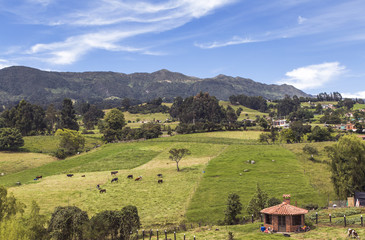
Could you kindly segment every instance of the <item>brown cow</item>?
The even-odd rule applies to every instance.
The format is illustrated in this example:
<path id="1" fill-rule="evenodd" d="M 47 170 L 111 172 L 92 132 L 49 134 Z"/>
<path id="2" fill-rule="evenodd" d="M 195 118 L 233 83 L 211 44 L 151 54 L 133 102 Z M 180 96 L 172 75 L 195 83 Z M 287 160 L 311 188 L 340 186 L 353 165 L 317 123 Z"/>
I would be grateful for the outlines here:
<path id="1" fill-rule="evenodd" d="M 106 193 L 106 189 L 100 189 L 99 192 L 102 193 Z"/>
<path id="2" fill-rule="evenodd" d="M 36 179 L 41 179 L 42 177 L 42 175 L 38 176 L 36 176 Z"/>
<path id="3" fill-rule="evenodd" d="M 142 180 L 142 176 L 140 176 L 136 178 L 135 181 L 137 181 Z"/>

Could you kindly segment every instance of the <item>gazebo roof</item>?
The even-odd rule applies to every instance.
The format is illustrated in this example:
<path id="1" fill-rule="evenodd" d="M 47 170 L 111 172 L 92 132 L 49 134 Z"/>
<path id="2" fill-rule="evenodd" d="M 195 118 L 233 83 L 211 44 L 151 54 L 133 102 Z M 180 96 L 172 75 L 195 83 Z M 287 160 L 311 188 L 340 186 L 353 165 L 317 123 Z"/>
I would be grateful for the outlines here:
<path id="1" fill-rule="evenodd" d="M 273 215 L 300 215 L 308 213 L 308 210 L 291 205 L 286 202 L 283 202 L 283 203 L 261 210 L 260 213 L 268 214 Z"/>

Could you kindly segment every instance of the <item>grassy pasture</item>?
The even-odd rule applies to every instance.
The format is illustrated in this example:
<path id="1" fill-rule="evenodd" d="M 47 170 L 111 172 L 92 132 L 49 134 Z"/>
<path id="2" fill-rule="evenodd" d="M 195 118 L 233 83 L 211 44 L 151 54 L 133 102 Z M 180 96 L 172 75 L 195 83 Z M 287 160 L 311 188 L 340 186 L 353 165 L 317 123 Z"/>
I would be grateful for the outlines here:
<path id="1" fill-rule="evenodd" d="M 0 152 L 0 171 L 1 173 L 5 173 L 6 175 L 11 174 L 16 172 L 25 171 L 23 170 L 34 168 L 56 161 L 56 158 L 52 157 L 48 155 L 36 153 L 13 152 Z M 0 176 L 0 181 L 2 177 L 3 176 Z"/>
<path id="2" fill-rule="evenodd" d="M 77 173 L 73 178 L 69 178 L 64 174 L 46 177 L 36 184 L 24 185 L 10 189 L 19 200 L 28 204 L 34 199 L 39 203 L 42 211 L 48 215 L 53 211 L 55 206 L 75 205 L 86 211 L 91 215 L 106 209 L 121 209 L 124 205 L 132 204 L 137 206 L 144 226 L 177 224 L 185 219 L 185 213 L 190 199 L 198 186 L 203 170 L 210 159 L 218 155 L 225 149 L 226 145 L 215 145 L 213 150 L 211 144 L 179 143 L 154 143 L 140 142 L 142 143 L 118 144 L 108 144 L 117 145 L 119 149 L 118 153 L 122 153 L 121 148 L 125 148 L 124 153 L 129 151 L 144 150 L 148 153 L 139 157 L 147 164 L 136 167 L 136 163 L 129 163 L 137 161 L 136 154 L 133 158 L 125 159 L 119 156 L 119 160 L 107 161 L 103 167 L 119 171 L 119 183 L 110 183 L 111 178 L 110 171 L 98 172 L 92 172 L 95 166 L 90 166 L 81 159 L 87 155 L 73 158 L 71 160 L 81 165 L 75 168 L 82 173 Z M 193 153 L 180 163 L 181 172 L 177 172 L 175 163 L 168 159 L 168 151 L 170 147 L 187 148 Z M 143 177 L 142 181 L 137 182 L 125 177 L 130 174 Z M 101 187 L 107 189 L 107 194 L 100 194 L 95 187 L 101 183 Z M 163 173 L 164 184 L 157 184 L 157 173 Z M 104 155 L 106 150 L 100 150 L 90 155 Z M 127 165 L 117 165 L 123 159 Z M 105 157 L 97 161 L 104 162 Z M 113 157 L 116 154 L 108 154 Z M 83 173 L 86 177 L 82 178 Z"/>
<path id="3" fill-rule="evenodd" d="M 241 105 L 233 105 L 228 101 L 221 101 L 218 103 L 226 108 L 228 107 L 226 106 L 230 106 L 235 110 L 236 110 L 240 107 L 243 109 L 238 119 L 240 121 L 244 120 L 245 119 L 255 119 L 257 115 L 259 116 L 263 116 L 269 114 L 267 113 L 263 113 L 253 109 L 251 109 Z"/>
<path id="4" fill-rule="evenodd" d="M 282 194 L 291 194 L 293 201 L 298 200 L 298 206 L 309 203 L 317 203 L 324 204 L 325 200 L 316 191 L 310 184 L 303 172 L 303 168 L 293 153 L 278 145 L 253 145 L 249 146 L 241 145 L 231 145 L 219 156 L 211 160 L 208 165 L 202 181 L 193 198 L 188 210 L 187 215 L 189 221 L 215 222 L 224 218 L 224 210 L 228 195 L 234 192 L 240 195 L 241 201 L 244 206 L 248 203 L 255 191 L 257 183 L 271 196 L 281 199 Z M 248 164 L 246 160 L 255 160 L 257 164 Z M 245 168 L 250 171 L 244 172 Z"/>
<path id="5" fill-rule="evenodd" d="M 365 109 L 365 104 L 360 104 L 356 103 L 358 104 L 354 104 L 353 109 L 354 110 L 356 110 Z"/>

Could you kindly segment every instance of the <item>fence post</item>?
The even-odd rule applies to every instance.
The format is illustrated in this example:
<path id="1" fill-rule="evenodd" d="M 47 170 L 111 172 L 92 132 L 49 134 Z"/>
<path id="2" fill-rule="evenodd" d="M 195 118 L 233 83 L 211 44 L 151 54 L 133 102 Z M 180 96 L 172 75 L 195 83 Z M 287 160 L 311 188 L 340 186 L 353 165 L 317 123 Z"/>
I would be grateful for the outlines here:
<path id="1" fill-rule="evenodd" d="M 194 240 L 196 240 L 195 234 L 194 236 Z"/>
<path id="2" fill-rule="evenodd" d="M 363 216 L 361 214 L 361 225 L 363 228 Z"/>
<path id="3" fill-rule="evenodd" d="M 159 240 L 158 230 L 158 228 L 156 232 L 157 234 L 157 240 Z"/>
<path id="4" fill-rule="evenodd" d="M 145 234 L 144 228 L 142 231 L 142 239 L 144 240 Z"/>
<path id="5" fill-rule="evenodd" d="M 332 218 L 330 213 L 329 215 L 329 220 L 331 224 L 332 222 Z"/>
<path id="6" fill-rule="evenodd" d="M 152 229 L 150 229 L 150 235 L 149 239 L 151 240 L 152 238 Z"/>
<path id="7" fill-rule="evenodd" d="M 185 237 L 185 232 L 184 234 L 184 240 L 185 240 L 186 236 Z"/>
<path id="8" fill-rule="evenodd" d="M 254 221 L 254 216 L 253 213 L 251 218 L 252 224 Z"/>
<path id="9" fill-rule="evenodd" d="M 166 230 L 164 231 L 165 235 L 165 240 L 167 240 L 167 231 Z"/>
<path id="10" fill-rule="evenodd" d="M 344 214 L 344 225 L 346 228 L 347 223 L 346 225 L 346 216 Z"/>
<path id="11" fill-rule="evenodd" d="M 174 240 L 176 240 L 176 232 L 174 232 Z"/>
<path id="12" fill-rule="evenodd" d="M 318 224 L 318 212 L 316 212 L 316 224 Z"/>

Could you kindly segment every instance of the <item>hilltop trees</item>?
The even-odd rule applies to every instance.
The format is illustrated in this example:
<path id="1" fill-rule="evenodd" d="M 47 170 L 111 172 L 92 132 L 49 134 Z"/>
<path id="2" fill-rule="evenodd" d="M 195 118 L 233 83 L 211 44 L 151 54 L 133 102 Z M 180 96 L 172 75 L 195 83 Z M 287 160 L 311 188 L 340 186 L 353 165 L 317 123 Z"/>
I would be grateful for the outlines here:
<path id="1" fill-rule="evenodd" d="M 328 154 L 332 161 L 331 164 L 331 168 L 332 174 L 331 179 L 333 183 L 336 194 L 342 199 L 346 199 L 350 195 L 357 191 L 365 191 L 365 145 L 359 137 L 352 135 L 347 135 L 340 138 L 338 142 L 334 145 L 326 148 Z"/>

